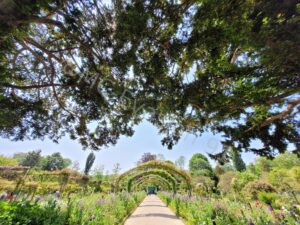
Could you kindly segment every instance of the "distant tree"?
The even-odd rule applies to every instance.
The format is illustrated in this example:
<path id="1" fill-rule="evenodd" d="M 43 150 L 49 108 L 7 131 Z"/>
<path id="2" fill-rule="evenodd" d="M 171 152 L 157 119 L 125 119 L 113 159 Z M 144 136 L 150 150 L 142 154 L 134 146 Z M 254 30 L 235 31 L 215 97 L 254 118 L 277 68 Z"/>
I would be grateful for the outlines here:
<path id="1" fill-rule="evenodd" d="M 204 155 L 200 153 L 197 153 L 193 155 L 189 162 L 189 169 L 192 175 L 195 176 L 211 176 L 213 175 L 213 171 L 211 166 L 208 160 Z"/>
<path id="2" fill-rule="evenodd" d="M 161 161 L 165 161 L 165 156 L 162 154 L 157 154 L 156 157 L 157 160 Z"/>
<path id="3" fill-rule="evenodd" d="M 40 166 L 40 165 L 42 158 L 41 154 L 41 150 L 37 150 L 35 151 L 31 151 L 27 153 L 26 154 L 22 161 L 21 161 L 20 165 L 25 166 L 32 167 L 36 167 Z"/>
<path id="4" fill-rule="evenodd" d="M 180 156 L 175 162 L 175 165 L 180 168 L 183 169 L 184 169 L 185 163 L 185 157 L 184 156 Z"/>
<path id="5" fill-rule="evenodd" d="M 246 170 L 246 165 L 243 160 L 241 156 L 241 153 L 236 148 L 232 147 L 230 150 L 230 154 L 232 162 L 234 167 L 237 171 L 241 172 Z"/>
<path id="6" fill-rule="evenodd" d="M 28 153 L 22 152 L 18 152 L 20 153 L 15 153 L 13 156 L 13 158 L 17 160 L 20 165 L 21 163 L 25 158 L 27 154 Z"/>
<path id="7" fill-rule="evenodd" d="M 113 172 L 113 175 L 118 175 L 121 170 L 120 163 L 115 163 L 117 164 L 114 164 L 112 172 Z"/>
<path id="8" fill-rule="evenodd" d="M 50 155 L 49 155 L 43 158 L 41 168 L 44 170 L 52 171 L 53 170 L 60 170 L 65 168 L 69 166 L 73 162 L 69 159 L 65 158 L 63 158 L 59 152 L 57 152 Z"/>
<path id="9" fill-rule="evenodd" d="M 72 164 L 72 166 L 71 166 L 73 170 L 78 171 L 80 171 L 80 165 L 78 161 L 73 161 Z"/>
<path id="10" fill-rule="evenodd" d="M 158 159 L 156 158 L 158 157 L 154 154 L 151 154 L 149 151 L 148 153 L 144 153 L 141 158 L 138 162 L 138 164 L 144 163 L 150 161 Z"/>
<path id="11" fill-rule="evenodd" d="M 95 178 L 97 179 L 95 180 L 103 180 L 104 176 L 105 178 L 104 171 L 104 165 L 97 165 L 99 166 L 95 166 L 93 170 L 91 172 L 94 177 Z"/>
<path id="12" fill-rule="evenodd" d="M 13 166 L 18 165 L 18 161 L 15 159 L 10 157 L 6 157 L 2 155 L 0 155 L 0 166 Z"/>
<path id="13" fill-rule="evenodd" d="M 91 170 L 92 167 L 95 160 L 95 155 L 92 151 L 88 156 L 86 160 L 86 162 L 84 172 L 85 175 L 88 175 L 90 170 Z"/>

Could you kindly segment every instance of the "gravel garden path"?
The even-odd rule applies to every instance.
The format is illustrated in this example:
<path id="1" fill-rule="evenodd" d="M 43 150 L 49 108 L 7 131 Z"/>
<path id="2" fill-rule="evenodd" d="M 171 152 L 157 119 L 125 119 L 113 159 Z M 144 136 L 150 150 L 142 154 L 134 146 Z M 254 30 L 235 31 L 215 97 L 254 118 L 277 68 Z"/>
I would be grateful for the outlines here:
<path id="1" fill-rule="evenodd" d="M 148 195 L 141 204 L 127 220 L 124 225 L 185 225 L 156 195 Z"/>

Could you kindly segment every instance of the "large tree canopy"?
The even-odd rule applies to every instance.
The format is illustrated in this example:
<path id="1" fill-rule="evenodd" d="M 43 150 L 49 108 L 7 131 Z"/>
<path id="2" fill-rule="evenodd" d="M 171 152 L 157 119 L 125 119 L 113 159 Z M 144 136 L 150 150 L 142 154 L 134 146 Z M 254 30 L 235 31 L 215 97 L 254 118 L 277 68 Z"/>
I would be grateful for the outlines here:
<path id="1" fill-rule="evenodd" d="M 15 140 L 42 138 L 46 136 L 55 141 L 68 133 L 72 139 L 78 139 L 83 146 L 98 149 L 105 145 L 115 144 L 120 135 L 133 135 L 133 126 L 141 122 L 144 116 L 165 135 L 162 143 L 171 149 L 176 144 L 184 132 L 199 135 L 207 130 L 224 134 L 224 144 L 235 147 L 240 151 L 251 151 L 261 155 L 271 156 L 286 151 L 288 143 L 293 143 L 295 152 L 300 149 L 299 132 L 299 113 L 300 65 L 299 57 L 300 51 L 300 5 L 297 0 L 168 0 L 146 1 L 138 0 L 126 1 L 116 0 L 107 5 L 97 0 L 5 0 L 0 3 L 0 135 Z M 250 142 L 254 140 L 261 140 L 262 148 L 253 148 Z M 223 152 L 217 157 L 222 158 Z"/>

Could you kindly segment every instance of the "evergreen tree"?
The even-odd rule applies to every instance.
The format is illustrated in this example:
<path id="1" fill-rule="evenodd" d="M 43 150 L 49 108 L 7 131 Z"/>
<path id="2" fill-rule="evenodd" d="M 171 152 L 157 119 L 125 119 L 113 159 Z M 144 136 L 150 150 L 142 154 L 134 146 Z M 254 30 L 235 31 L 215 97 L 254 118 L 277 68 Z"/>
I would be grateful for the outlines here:
<path id="1" fill-rule="evenodd" d="M 86 160 L 86 164 L 85 166 L 84 173 L 85 175 L 89 175 L 88 174 L 92 167 L 95 160 L 95 156 L 93 152 L 91 152 L 88 156 Z"/>
<path id="2" fill-rule="evenodd" d="M 246 165 L 243 160 L 241 156 L 241 153 L 236 148 L 232 147 L 231 150 L 231 158 L 233 165 L 237 171 L 241 172 L 246 170 Z"/>
<path id="3" fill-rule="evenodd" d="M 222 141 L 231 146 L 238 146 L 240 151 L 254 152 L 259 155 L 273 157 L 277 152 L 284 153 L 289 145 L 294 146 L 293 152 L 300 153 L 299 134 L 299 89 L 300 19 L 299 0 L 264 0 L 247 1 L 243 0 L 193 1 L 114 1 L 108 6 L 99 1 L 66 0 L 58 1 L 14 0 L 0 3 L 0 136 L 15 140 L 34 139 L 48 137 L 56 142 L 64 135 L 69 134 L 72 139 L 78 139 L 83 147 L 98 150 L 103 146 L 115 144 L 122 135 L 132 136 L 137 124 L 141 123 L 143 116 L 149 115 L 149 120 L 164 136 L 162 144 L 171 149 L 185 133 L 200 134 L 208 129 L 217 133 L 223 133 Z M 263 147 L 251 146 L 252 140 L 260 140 Z M 225 154 L 219 154 L 216 159 L 224 161 Z M 91 123 L 98 124 L 92 129 L 87 125 Z"/>

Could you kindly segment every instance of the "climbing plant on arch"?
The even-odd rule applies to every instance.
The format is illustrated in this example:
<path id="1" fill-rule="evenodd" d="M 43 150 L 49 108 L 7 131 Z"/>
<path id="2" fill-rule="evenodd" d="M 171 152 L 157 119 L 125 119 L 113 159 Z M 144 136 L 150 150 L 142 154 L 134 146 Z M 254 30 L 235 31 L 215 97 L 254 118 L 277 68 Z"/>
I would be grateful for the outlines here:
<path id="1" fill-rule="evenodd" d="M 184 170 L 178 168 L 174 165 L 173 164 L 154 160 L 155 161 L 151 161 L 144 163 L 143 163 L 133 168 L 122 174 L 116 179 L 115 184 L 115 191 L 119 191 L 120 184 L 125 180 L 127 181 L 131 177 L 143 171 L 152 170 L 156 169 L 163 170 L 167 172 L 172 175 L 172 176 L 182 180 L 182 181 L 186 183 L 189 195 L 191 195 L 192 186 L 191 183 L 191 177 L 189 173 L 188 173 Z"/>
<path id="2" fill-rule="evenodd" d="M 156 175 L 158 179 L 160 177 L 165 179 L 166 180 L 170 183 L 171 183 L 172 187 L 174 193 L 176 193 L 176 188 L 177 182 L 175 178 L 170 174 L 167 171 L 159 169 L 152 169 L 148 170 L 145 170 L 133 175 L 134 176 L 129 177 L 128 181 L 127 182 L 127 189 L 129 193 L 131 190 L 132 183 L 138 180 L 142 179 L 148 175 Z"/>
<path id="3" fill-rule="evenodd" d="M 170 191 L 173 190 L 172 184 L 170 184 L 168 180 L 167 180 L 162 177 L 155 175 L 148 175 L 144 177 L 140 180 L 133 184 L 131 189 L 136 191 L 141 190 L 147 187 L 148 186 L 155 186 L 161 189 L 162 190 Z"/>

